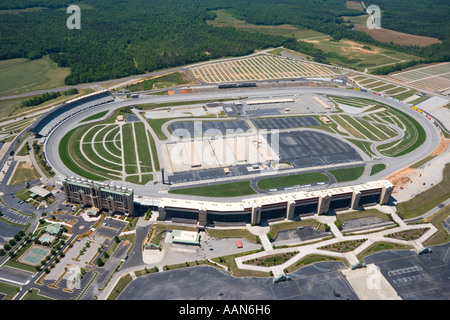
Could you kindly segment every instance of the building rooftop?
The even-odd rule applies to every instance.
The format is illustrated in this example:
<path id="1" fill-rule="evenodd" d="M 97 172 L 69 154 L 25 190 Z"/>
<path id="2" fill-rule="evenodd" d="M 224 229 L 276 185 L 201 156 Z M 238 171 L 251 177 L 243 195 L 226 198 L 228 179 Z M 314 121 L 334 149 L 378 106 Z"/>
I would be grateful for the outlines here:
<path id="1" fill-rule="evenodd" d="M 197 232 L 186 231 L 178 230 L 173 230 L 172 233 L 172 241 L 176 243 L 193 244 L 195 244 L 199 245 L 200 243 L 200 234 Z"/>
<path id="2" fill-rule="evenodd" d="M 44 198 L 52 193 L 50 191 L 39 186 L 34 186 L 28 190 L 31 191 L 29 192 L 36 194 L 41 197 Z"/>
<path id="3" fill-rule="evenodd" d="M 59 223 L 55 223 L 57 224 L 52 224 L 47 226 L 45 230 L 48 233 L 52 235 L 54 235 L 58 234 L 61 230 L 61 224 Z"/>
<path id="4" fill-rule="evenodd" d="M 393 184 L 387 180 L 381 180 L 358 185 L 311 191 L 297 191 L 283 194 L 249 198 L 236 202 L 221 202 L 183 199 L 169 198 L 161 198 L 159 206 L 162 207 L 180 207 L 188 209 L 216 211 L 243 211 L 248 208 L 257 207 L 264 205 L 305 199 L 309 199 L 317 197 L 324 197 L 328 195 L 332 195 L 376 189 L 384 187 L 388 188 L 393 186 Z"/>

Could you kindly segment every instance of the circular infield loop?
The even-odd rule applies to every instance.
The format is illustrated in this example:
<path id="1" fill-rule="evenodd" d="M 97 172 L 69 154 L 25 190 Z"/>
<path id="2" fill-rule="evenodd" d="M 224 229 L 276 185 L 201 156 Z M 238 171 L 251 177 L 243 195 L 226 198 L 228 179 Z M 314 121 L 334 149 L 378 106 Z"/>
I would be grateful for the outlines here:
<path id="1" fill-rule="evenodd" d="M 408 154 L 397 157 L 381 157 L 388 165 L 385 170 L 370 177 L 364 175 L 357 180 L 347 183 L 342 183 L 336 186 L 355 184 L 378 180 L 409 165 L 421 160 L 433 152 L 440 142 L 440 135 L 436 127 L 425 117 L 402 103 L 379 96 L 359 91 L 348 90 L 343 89 L 314 87 L 316 88 L 284 88 L 264 90 L 264 96 L 280 94 L 286 95 L 305 94 L 339 94 L 348 97 L 356 97 L 367 98 L 393 107 L 409 115 L 417 121 L 425 131 L 426 139 L 420 146 Z M 164 96 L 158 96 L 118 101 L 99 106 L 79 113 L 69 118 L 51 132 L 44 144 L 44 150 L 47 161 L 56 173 L 58 178 L 78 176 L 66 167 L 59 157 L 59 145 L 62 138 L 71 130 L 79 126 L 79 122 L 89 116 L 107 110 L 113 110 L 137 104 L 154 103 L 164 103 L 201 100 L 209 100 L 214 101 L 227 98 L 236 98 L 236 94 L 250 98 L 261 96 L 261 90 L 251 90 L 244 92 L 221 92 L 184 95 Z M 119 184 L 131 186 L 137 196 L 161 196 L 158 188 L 140 185 L 119 181 Z M 340 136 L 331 134 L 336 137 L 353 147 L 367 163 L 368 157 L 362 150 Z M 244 198 L 242 197 L 223 199 L 227 202 Z M 164 197 L 184 197 L 180 195 L 164 194 Z M 96 123 L 99 119 L 82 124 Z M 383 144 L 389 140 L 374 143 Z M 325 130 L 320 133 L 329 134 Z"/>

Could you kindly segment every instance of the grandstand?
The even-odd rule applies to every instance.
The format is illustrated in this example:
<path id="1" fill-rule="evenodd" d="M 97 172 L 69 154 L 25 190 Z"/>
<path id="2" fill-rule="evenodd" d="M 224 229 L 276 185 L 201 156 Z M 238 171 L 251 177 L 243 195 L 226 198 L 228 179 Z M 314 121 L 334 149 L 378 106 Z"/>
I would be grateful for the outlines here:
<path id="1" fill-rule="evenodd" d="M 51 131 L 68 118 L 84 110 L 114 101 L 114 98 L 110 95 L 109 91 L 100 91 L 61 104 L 47 112 L 37 119 L 29 128 L 30 131 L 34 133 L 36 137 L 47 137 Z"/>

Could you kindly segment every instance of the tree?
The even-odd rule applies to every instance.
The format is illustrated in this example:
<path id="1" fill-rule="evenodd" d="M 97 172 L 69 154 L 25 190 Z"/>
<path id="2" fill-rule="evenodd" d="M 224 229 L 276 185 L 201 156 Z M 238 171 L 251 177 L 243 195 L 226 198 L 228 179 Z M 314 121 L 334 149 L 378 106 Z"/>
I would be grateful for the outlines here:
<path id="1" fill-rule="evenodd" d="M 103 259 L 97 258 L 96 261 L 97 266 L 101 267 L 104 266 L 104 262 L 101 260 Z"/>

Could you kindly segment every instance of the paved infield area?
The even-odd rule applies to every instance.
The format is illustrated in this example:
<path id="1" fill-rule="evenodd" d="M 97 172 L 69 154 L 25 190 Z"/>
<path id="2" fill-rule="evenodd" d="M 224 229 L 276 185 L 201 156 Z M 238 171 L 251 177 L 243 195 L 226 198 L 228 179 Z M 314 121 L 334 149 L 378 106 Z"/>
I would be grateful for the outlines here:
<path id="1" fill-rule="evenodd" d="M 331 233 L 318 230 L 312 227 L 305 227 L 301 229 L 287 230 L 278 232 L 277 236 L 274 240 L 274 245 L 280 245 L 279 241 L 280 242 L 289 242 L 287 241 L 295 242 L 311 240 L 317 238 L 321 238 L 331 234 Z"/>
<path id="2" fill-rule="evenodd" d="M 288 129 L 302 127 L 309 127 L 318 126 L 321 124 L 313 117 L 287 117 L 285 118 L 269 118 L 257 119 L 253 120 L 253 121 L 259 129 L 264 129 L 268 130 L 273 129 Z"/>
<path id="3" fill-rule="evenodd" d="M 390 251 L 378 253 L 365 258 L 365 263 L 374 263 L 378 266 L 385 277 L 397 292 L 400 297 L 406 300 L 446 300 L 450 299 L 450 270 L 449 266 L 450 258 L 450 242 L 443 245 L 432 247 L 432 253 L 418 255 L 414 252 L 410 251 Z"/>
<path id="4" fill-rule="evenodd" d="M 280 161 L 288 161 L 296 167 L 304 167 L 335 164 L 357 161 L 363 160 L 354 148 L 342 141 L 329 135 L 313 131 L 294 131 L 292 132 L 283 132 L 279 134 L 279 151 Z M 271 141 L 273 136 L 269 136 L 271 146 L 276 149 L 275 143 Z"/>
<path id="5" fill-rule="evenodd" d="M 272 278 L 249 277 L 235 278 L 226 271 L 212 267 L 202 266 L 159 273 L 140 277 L 130 283 L 123 293 L 119 296 L 119 300 L 131 300 L 135 299 L 150 300 L 170 299 L 175 300 L 181 299 L 185 300 L 206 299 L 241 300 L 269 300 L 292 299 L 358 299 L 339 270 L 345 267 L 341 262 L 320 262 L 297 271 L 291 274 L 293 280 L 274 284 Z"/>

